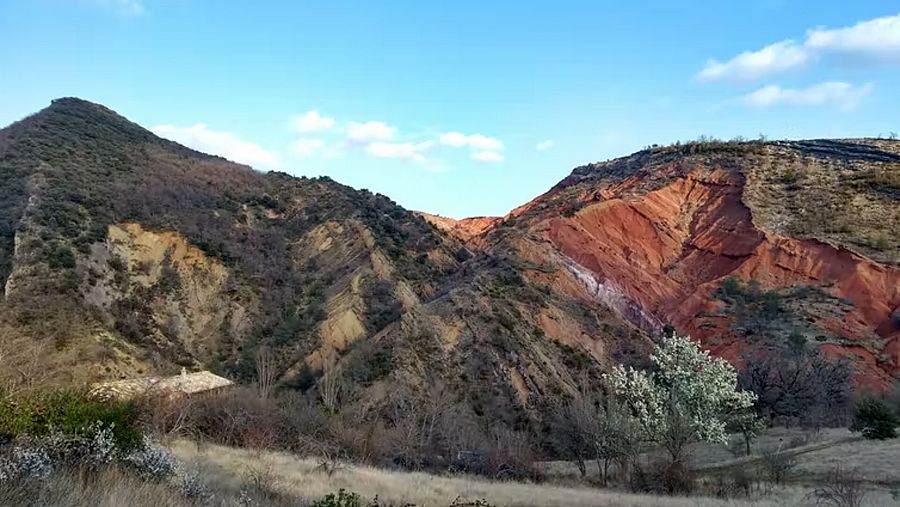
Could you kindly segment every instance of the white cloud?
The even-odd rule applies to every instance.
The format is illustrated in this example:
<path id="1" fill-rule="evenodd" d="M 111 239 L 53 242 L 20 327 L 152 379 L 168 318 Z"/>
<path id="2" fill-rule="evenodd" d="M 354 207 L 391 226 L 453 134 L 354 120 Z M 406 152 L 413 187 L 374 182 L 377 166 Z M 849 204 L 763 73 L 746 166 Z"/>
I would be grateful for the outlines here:
<path id="1" fill-rule="evenodd" d="M 356 144 L 369 144 L 375 142 L 382 142 L 392 140 L 396 132 L 396 128 L 379 121 L 369 121 L 362 123 L 350 122 L 347 127 L 346 136 L 349 141 Z"/>
<path id="2" fill-rule="evenodd" d="M 808 32 L 805 44 L 808 48 L 837 52 L 860 53 L 878 57 L 900 57 L 900 14 L 888 16 L 860 22 L 850 27 L 834 29 L 817 28 Z"/>
<path id="3" fill-rule="evenodd" d="M 254 143 L 240 139 L 237 135 L 227 132 L 210 130 L 206 124 L 199 123 L 189 127 L 179 127 L 171 125 L 161 125 L 153 127 L 149 130 L 160 136 L 182 144 L 203 152 L 221 156 L 232 161 L 258 167 L 270 168 L 281 167 L 281 162 L 277 156 Z"/>
<path id="4" fill-rule="evenodd" d="M 774 73 L 779 73 L 800 67 L 808 63 L 813 56 L 810 51 L 791 40 L 786 40 L 768 46 L 757 51 L 747 51 L 725 62 L 710 59 L 696 77 L 704 81 L 730 80 L 735 81 L 747 81 L 759 78 Z"/>
<path id="5" fill-rule="evenodd" d="M 439 139 L 441 144 L 454 147 L 469 147 L 475 150 L 488 151 L 498 151 L 503 149 L 504 145 L 499 139 L 479 134 L 466 135 L 458 132 L 449 132 L 441 135 Z"/>
<path id="6" fill-rule="evenodd" d="M 832 29 L 819 27 L 808 31 L 802 44 L 792 40 L 786 40 L 774 43 L 759 50 L 744 52 L 724 62 L 713 59 L 709 61 L 697 75 L 698 79 L 705 81 L 747 81 L 800 68 L 822 56 L 833 54 L 852 54 L 853 56 L 880 60 L 900 61 L 900 14 L 863 21 L 849 27 Z"/>
<path id="7" fill-rule="evenodd" d="M 352 151 L 376 158 L 412 161 L 432 169 L 442 166 L 441 162 L 425 155 L 431 150 L 439 145 L 467 149 L 471 159 L 481 162 L 503 162 L 504 143 L 498 139 L 480 134 L 465 134 L 458 132 L 446 132 L 434 138 L 426 140 L 416 140 L 416 136 L 401 133 L 398 128 L 381 121 L 374 121 L 338 123 L 335 119 L 321 115 L 318 111 L 313 110 L 291 118 L 291 127 L 297 132 L 303 134 L 318 132 L 325 138 L 299 137 L 290 146 L 290 153 L 300 157 L 318 156 L 328 158 Z M 347 142 L 343 143 L 329 141 L 327 130 L 342 134 Z M 547 149 L 553 144 L 548 140 L 541 143 L 542 149 Z"/>
<path id="8" fill-rule="evenodd" d="M 325 146 L 325 141 L 321 139 L 307 138 L 301 138 L 291 144 L 291 152 L 301 157 L 307 157 L 313 155 L 322 150 Z"/>
<path id="9" fill-rule="evenodd" d="M 551 149 L 554 145 L 555 144 L 553 140 L 548 139 L 539 142 L 535 145 L 535 149 L 539 151 L 545 151 Z"/>
<path id="10" fill-rule="evenodd" d="M 504 159 L 503 155 L 495 151 L 477 151 L 471 154 L 471 158 L 478 161 L 485 162 L 493 163 L 502 162 Z"/>
<path id="11" fill-rule="evenodd" d="M 111 9 L 120 14 L 124 15 L 135 16 L 143 14 L 145 10 L 142 0 L 88 0 L 90 3 L 99 7 Z"/>
<path id="12" fill-rule="evenodd" d="M 459 148 L 469 148 L 471 151 L 471 159 L 483 162 L 502 162 L 504 158 L 501 152 L 504 148 L 503 142 L 496 138 L 479 134 L 473 134 L 469 135 L 458 132 L 448 132 L 443 134 L 439 138 L 440 144 L 447 146 Z"/>
<path id="13" fill-rule="evenodd" d="M 770 107 L 779 105 L 798 106 L 832 106 L 844 110 L 850 110 L 856 107 L 861 99 L 871 91 L 873 85 L 869 84 L 858 86 L 843 82 L 825 82 L 801 89 L 782 88 L 776 85 L 765 86 L 743 97 L 742 101 L 747 105 L 754 107 Z"/>
<path id="14" fill-rule="evenodd" d="M 303 133 L 316 132 L 329 129 L 334 126 L 335 121 L 332 117 L 322 116 L 318 111 L 312 110 L 300 115 L 294 116 L 291 121 L 293 127 L 296 132 Z"/>
<path id="15" fill-rule="evenodd" d="M 367 154 L 379 158 L 403 159 L 412 160 L 418 162 L 424 162 L 426 158 L 423 153 L 434 145 L 434 141 L 426 141 L 419 143 L 403 143 L 375 142 L 368 145 L 365 150 Z"/>

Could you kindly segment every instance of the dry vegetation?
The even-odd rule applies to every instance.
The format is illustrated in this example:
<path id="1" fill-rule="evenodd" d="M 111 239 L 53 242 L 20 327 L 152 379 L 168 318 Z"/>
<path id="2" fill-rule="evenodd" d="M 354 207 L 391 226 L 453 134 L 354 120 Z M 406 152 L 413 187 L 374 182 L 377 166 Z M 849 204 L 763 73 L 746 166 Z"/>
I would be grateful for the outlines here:
<path id="1" fill-rule="evenodd" d="M 0 351 L 38 344 L 41 369 L 60 386 L 205 368 L 242 384 L 255 380 L 261 351 L 266 350 L 267 392 L 285 388 L 327 401 L 331 412 L 352 405 L 353 415 L 392 411 L 389 429 L 402 419 L 393 392 L 420 398 L 436 378 L 449 390 L 464 419 L 478 419 L 483 435 L 490 424 L 514 431 L 539 431 L 545 406 L 569 390 L 584 371 L 596 376 L 598 364 L 583 348 L 563 348 L 545 336 L 537 317 L 549 307 L 580 326 L 613 355 L 622 341 L 636 351 L 651 341 L 608 310 L 581 303 L 529 281 L 512 254 L 475 253 L 383 195 L 347 187 L 326 178 L 294 178 L 282 173 L 262 173 L 164 141 L 102 106 L 71 98 L 56 100 L 50 108 L 0 131 L 0 284 L 9 282 L 0 310 Z M 10 354 L 5 363 L 29 370 L 27 358 Z M 335 375 L 322 375 L 334 363 Z"/>
<path id="2" fill-rule="evenodd" d="M 763 154 L 746 158 L 742 163 L 748 178 L 745 193 L 745 201 L 753 211 L 755 221 L 765 230 L 801 238 L 814 238 L 845 246 L 881 262 L 896 264 L 900 261 L 900 238 L 895 231 L 900 230 L 900 156 L 897 152 L 898 141 L 845 141 L 809 141 L 787 142 L 767 147 Z"/>
<path id="3" fill-rule="evenodd" d="M 381 499 L 397 503 L 409 502 L 421 506 L 447 506 L 460 496 L 464 500 L 486 499 L 491 504 L 502 506 L 566 507 L 591 506 L 675 507 L 680 506 L 756 505 L 761 507 L 771 505 L 802 505 L 811 488 L 800 486 L 774 487 L 768 495 L 750 500 L 723 500 L 699 497 L 687 498 L 638 495 L 591 488 L 510 482 L 497 482 L 467 477 L 445 477 L 419 473 L 391 471 L 347 464 L 331 471 L 324 470 L 317 459 L 302 459 L 283 453 L 255 453 L 213 445 L 198 445 L 187 441 L 176 441 L 172 446 L 176 454 L 185 461 L 201 463 L 208 478 L 220 487 L 233 489 L 250 475 L 263 473 L 278 491 L 289 496 L 317 498 L 342 488 L 355 491 L 365 498 L 377 496 Z M 888 505 L 893 501 L 890 490 L 871 491 L 867 505 L 875 506 Z M 878 459 L 884 462 L 900 458 L 900 448 L 895 446 L 880 450 Z M 818 460 L 821 455 L 809 455 L 801 460 L 801 468 Z M 846 467 L 863 466 L 863 461 L 847 462 Z M 851 447 L 823 453 L 829 454 L 856 449 Z"/>
<path id="4" fill-rule="evenodd" d="M 286 453 L 244 450 L 214 445 L 199 445 L 191 441 L 177 440 L 169 445 L 175 454 L 199 473 L 200 480 L 217 493 L 218 505 L 243 507 L 247 498 L 258 499 L 254 505 L 302 506 L 342 488 L 356 492 L 364 499 L 374 498 L 399 505 L 410 503 L 420 506 L 446 507 L 452 504 L 482 499 L 495 506 L 524 507 L 628 507 L 809 506 L 834 504 L 819 503 L 814 493 L 834 469 L 829 463 L 840 461 L 846 470 L 879 470 L 891 475 L 892 484 L 874 485 L 864 474 L 862 506 L 883 507 L 897 504 L 899 479 L 895 464 L 900 455 L 899 444 L 888 447 L 877 447 L 867 442 L 847 442 L 800 455 L 797 469 L 804 480 L 781 486 L 767 486 L 755 490 L 752 499 L 720 499 L 709 497 L 661 497 L 547 483 L 498 482 L 463 476 L 450 477 L 411 472 L 392 471 L 348 464 L 331 469 L 324 468 L 318 459 L 297 457 Z M 197 504 L 184 498 L 177 487 L 138 480 L 124 472 L 113 469 L 98 475 L 71 474 L 55 477 L 39 489 L 28 488 L 29 496 L 22 496 L 22 490 L 0 490 L 0 505 L 56 507 L 109 507 L 127 505 L 134 507 L 184 507 Z M 773 440 L 800 435 L 798 431 L 779 431 L 766 438 Z M 826 433 L 821 444 L 846 436 L 838 433 Z M 813 482 L 810 472 L 819 478 Z"/>

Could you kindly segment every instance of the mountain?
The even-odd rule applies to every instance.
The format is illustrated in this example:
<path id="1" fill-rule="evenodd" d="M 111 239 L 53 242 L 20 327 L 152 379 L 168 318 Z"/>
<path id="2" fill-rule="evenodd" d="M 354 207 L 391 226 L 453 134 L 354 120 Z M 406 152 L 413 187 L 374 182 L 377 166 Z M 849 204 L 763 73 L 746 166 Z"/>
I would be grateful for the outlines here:
<path id="1" fill-rule="evenodd" d="M 101 105 L 69 97 L 0 131 L 0 281 L 5 289 L 0 311 L 0 355 L 5 371 L 67 385 L 203 367 L 242 382 L 254 381 L 259 356 L 270 357 L 280 386 L 305 392 L 322 386 L 324 371 L 340 371 L 351 397 L 371 414 L 395 402 L 440 394 L 482 420 L 515 428 L 538 427 L 546 419 L 548 405 L 598 379 L 611 364 L 645 364 L 649 350 L 664 332 L 673 328 L 699 338 L 711 351 L 741 364 L 749 351 L 799 343 L 854 362 L 858 382 L 881 389 L 900 376 L 900 142 L 883 140 L 764 142 L 699 142 L 647 149 L 627 157 L 580 167 L 549 191 L 505 216 L 456 220 L 406 210 L 384 196 L 341 185 L 327 178 L 296 178 L 283 173 L 264 173 L 163 140 Z"/>
<path id="2" fill-rule="evenodd" d="M 856 366 L 858 382 L 882 389 L 900 375 L 900 141 L 861 139 L 770 142 L 722 142 L 709 140 L 648 149 L 623 158 L 580 167 L 545 194 L 510 213 L 504 220 L 474 237 L 459 238 L 490 252 L 511 252 L 546 269 L 528 272 L 529 280 L 594 305 L 607 305 L 628 321 L 652 335 L 667 325 L 701 340 L 713 352 L 739 363 L 749 348 L 776 346 L 788 340 L 819 348 L 831 357 L 846 357 Z"/>
<path id="3" fill-rule="evenodd" d="M 439 229 L 461 240 L 466 241 L 481 235 L 489 229 L 501 222 L 504 218 L 490 216 L 470 217 L 458 220 L 424 212 L 418 212 L 418 214 Z"/>
<path id="4" fill-rule="evenodd" d="M 327 178 L 295 178 L 283 173 L 264 173 L 163 140 L 103 106 L 67 97 L 38 113 L 0 131 L 0 278 L 5 290 L 0 312 L 0 346 L 6 371 L 26 371 L 47 382 L 78 383 L 205 367 L 239 381 L 253 381 L 260 350 L 268 351 L 281 386 L 302 390 L 314 388 L 325 370 L 338 367 L 361 403 L 378 406 L 401 393 L 423 393 L 437 386 L 478 417 L 520 428 L 540 421 L 546 404 L 598 378 L 601 371 L 614 362 L 642 362 L 653 338 L 606 307 L 575 293 L 556 291 L 542 281 L 551 267 L 504 248 L 476 248 L 380 195 L 343 186 Z"/>

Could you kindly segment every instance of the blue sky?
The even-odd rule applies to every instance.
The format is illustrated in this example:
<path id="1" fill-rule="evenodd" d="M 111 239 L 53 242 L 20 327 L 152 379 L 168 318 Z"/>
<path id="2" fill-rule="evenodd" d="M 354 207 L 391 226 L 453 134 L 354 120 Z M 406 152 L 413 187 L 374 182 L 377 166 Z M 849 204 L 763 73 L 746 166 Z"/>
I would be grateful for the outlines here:
<path id="1" fill-rule="evenodd" d="M 504 213 L 550 188 L 578 165 L 632 153 L 646 145 L 696 138 L 700 135 L 793 138 L 885 135 L 900 128 L 900 7 L 888 1 L 745 1 L 545 2 L 308 1 L 168 0 L 0 0 L 0 45 L 5 48 L 0 87 L 0 123 L 5 125 L 41 108 L 58 96 L 77 96 L 106 105 L 163 136 L 261 168 L 311 176 L 325 174 L 350 185 L 385 193 L 404 206 L 454 217 Z"/>

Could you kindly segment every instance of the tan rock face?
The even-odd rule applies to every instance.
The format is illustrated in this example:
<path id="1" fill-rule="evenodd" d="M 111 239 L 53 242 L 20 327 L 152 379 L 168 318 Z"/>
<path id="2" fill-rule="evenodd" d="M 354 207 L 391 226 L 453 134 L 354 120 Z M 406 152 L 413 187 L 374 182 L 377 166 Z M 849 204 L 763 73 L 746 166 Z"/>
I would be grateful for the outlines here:
<path id="1" fill-rule="evenodd" d="M 458 220 L 442 216 L 419 212 L 420 215 L 439 229 L 444 231 L 464 241 L 468 241 L 483 234 L 502 221 L 502 217 L 470 217 Z"/>
<path id="2" fill-rule="evenodd" d="M 169 231 L 150 231 L 135 223 L 126 223 L 108 226 L 107 256 L 123 260 L 128 273 L 128 283 L 123 297 L 146 297 L 146 307 L 153 312 L 153 318 L 161 327 L 165 326 L 181 347 L 185 347 L 190 353 L 201 356 L 217 343 L 223 324 L 228 325 L 230 315 L 235 309 L 223 289 L 229 272 L 220 262 L 210 258 L 200 249 L 192 245 L 180 234 Z M 146 289 L 160 286 L 165 283 L 170 291 L 146 291 L 153 296 L 138 296 L 137 286 Z"/>

